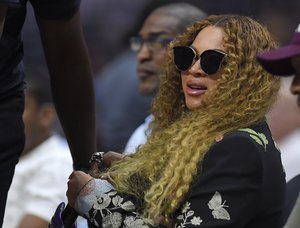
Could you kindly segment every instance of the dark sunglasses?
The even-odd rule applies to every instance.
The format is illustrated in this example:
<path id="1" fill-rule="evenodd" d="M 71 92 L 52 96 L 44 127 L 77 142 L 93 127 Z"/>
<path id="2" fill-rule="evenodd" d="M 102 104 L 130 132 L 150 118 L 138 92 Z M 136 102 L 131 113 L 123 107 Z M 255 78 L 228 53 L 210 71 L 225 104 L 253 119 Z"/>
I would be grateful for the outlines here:
<path id="1" fill-rule="evenodd" d="M 210 75 L 214 74 L 218 71 L 223 60 L 226 55 L 227 54 L 219 50 L 210 49 L 203 52 L 200 56 L 197 52 L 193 47 L 189 46 L 177 46 L 173 48 L 174 58 L 174 62 L 177 69 L 181 71 L 185 71 L 189 69 L 194 63 L 196 61 L 200 58 L 200 64 L 202 71 L 208 75 Z"/>

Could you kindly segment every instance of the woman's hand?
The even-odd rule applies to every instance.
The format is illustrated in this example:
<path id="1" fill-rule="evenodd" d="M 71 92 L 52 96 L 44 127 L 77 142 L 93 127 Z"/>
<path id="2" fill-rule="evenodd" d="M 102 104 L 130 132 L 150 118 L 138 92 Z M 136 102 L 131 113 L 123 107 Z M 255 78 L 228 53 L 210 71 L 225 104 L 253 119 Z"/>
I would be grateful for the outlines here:
<path id="1" fill-rule="evenodd" d="M 68 185 L 68 189 L 66 193 L 68 200 L 69 205 L 73 208 L 77 197 L 79 193 L 83 188 L 93 177 L 81 171 L 73 171 L 69 177 Z"/>
<path id="2" fill-rule="evenodd" d="M 109 151 L 105 153 L 103 157 L 103 162 L 105 167 L 108 168 L 109 168 L 114 161 L 117 161 L 122 159 L 126 156 L 123 154 L 112 151 Z"/>
<path id="3" fill-rule="evenodd" d="M 125 155 L 116 152 L 110 151 L 109 151 L 103 154 L 103 162 L 101 162 L 100 167 L 101 165 L 101 170 L 99 169 L 99 165 L 96 160 L 92 160 L 90 165 L 91 165 L 89 172 L 90 175 L 95 178 L 101 178 L 103 179 L 100 174 L 101 172 L 99 171 L 102 171 L 110 167 L 112 163 L 112 162 L 120 160 L 123 158 L 124 158 Z"/>

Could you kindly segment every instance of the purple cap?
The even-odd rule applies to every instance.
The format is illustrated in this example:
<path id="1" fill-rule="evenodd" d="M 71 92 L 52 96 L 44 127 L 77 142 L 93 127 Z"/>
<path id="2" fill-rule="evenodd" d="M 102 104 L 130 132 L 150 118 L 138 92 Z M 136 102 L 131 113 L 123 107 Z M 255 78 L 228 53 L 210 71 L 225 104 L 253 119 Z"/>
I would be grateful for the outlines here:
<path id="1" fill-rule="evenodd" d="M 266 70 L 272 74 L 280 76 L 289 76 L 294 74 L 295 70 L 291 63 L 291 58 L 295 56 L 300 55 L 300 23 L 294 34 L 292 38 L 288 44 L 276 49 L 271 50 L 269 51 L 261 52 L 257 55 L 257 59 Z"/>

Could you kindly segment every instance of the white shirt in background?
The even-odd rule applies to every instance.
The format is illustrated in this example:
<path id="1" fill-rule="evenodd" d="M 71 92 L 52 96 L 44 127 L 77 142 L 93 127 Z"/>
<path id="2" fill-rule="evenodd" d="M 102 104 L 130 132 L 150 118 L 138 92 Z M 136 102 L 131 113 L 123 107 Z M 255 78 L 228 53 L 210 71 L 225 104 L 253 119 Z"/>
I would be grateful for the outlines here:
<path id="1" fill-rule="evenodd" d="M 21 157 L 19 162 L 16 167 L 12 184 L 8 193 L 8 195 L 4 219 L 3 228 L 16 228 L 25 214 L 29 214 L 37 216 L 45 220 L 50 221 L 59 203 L 63 201 L 67 203 L 66 194 L 68 177 L 72 171 L 72 159 L 69 149 L 65 140 L 60 137 L 55 135 L 45 141 L 29 153 Z"/>
<path id="2" fill-rule="evenodd" d="M 152 131 L 148 128 L 150 123 L 153 119 L 153 117 L 154 116 L 150 115 L 145 119 L 144 123 L 139 126 L 133 133 L 129 139 L 124 150 L 124 153 L 125 155 L 135 153 L 138 146 L 141 145 L 145 144 L 151 132 Z"/>

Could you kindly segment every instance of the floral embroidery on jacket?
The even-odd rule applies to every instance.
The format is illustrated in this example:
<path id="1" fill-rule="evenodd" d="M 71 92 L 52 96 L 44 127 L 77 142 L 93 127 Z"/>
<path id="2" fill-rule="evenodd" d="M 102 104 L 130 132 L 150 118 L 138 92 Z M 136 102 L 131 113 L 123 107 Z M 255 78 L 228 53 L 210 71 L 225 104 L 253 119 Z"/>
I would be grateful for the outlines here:
<path id="1" fill-rule="evenodd" d="M 124 227 L 129 228 L 149 228 L 149 227 L 146 223 L 145 225 L 145 220 L 142 218 L 140 216 L 137 212 L 136 215 L 137 216 L 127 216 L 124 221 Z"/>
<path id="2" fill-rule="evenodd" d="M 142 218 L 138 212 L 135 212 L 136 208 L 132 202 L 128 200 L 127 201 L 119 195 L 117 195 L 117 191 L 109 191 L 111 192 L 99 194 L 94 200 L 93 207 L 89 214 L 89 220 L 97 226 L 105 228 L 118 228 L 122 227 L 129 228 L 149 228 L 145 219 Z M 102 227 L 98 222 L 97 216 L 102 217 Z M 122 211 L 128 212 L 127 217 Z"/>
<path id="3" fill-rule="evenodd" d="M 224 207 L 230 207 L 226 205 L 225 206 L 226 200 L 222 203 L 222 199 L 221 194 L 217 191 L 216 191 L 212 198 L 208 203 L 208 206 L 211 211 L 212 209 L 212 214 L 215 219 L 217 219 L 230 220 L 230 216 L 228 212 Z"/>
<path id="4" fill-rule="evenodd" d="M 192 216 L 194 215 L 194 211 L 193 210 L 189 210 L 190 208 L 191 203 L 187 202 L 183 205 L 183 206 L 181 210 L 181 214 L 176 218 L 179 220 L 182 220 L 182 222 L 180 221 L 180 224 L 177 224 L 176 222 L 175 227 L 178 228 L 183 228 L 187 226 L 185 225 L 191 224 L 195 226 L 199 226 L 204 221 L 199 217 L 201 216 Z"/>

